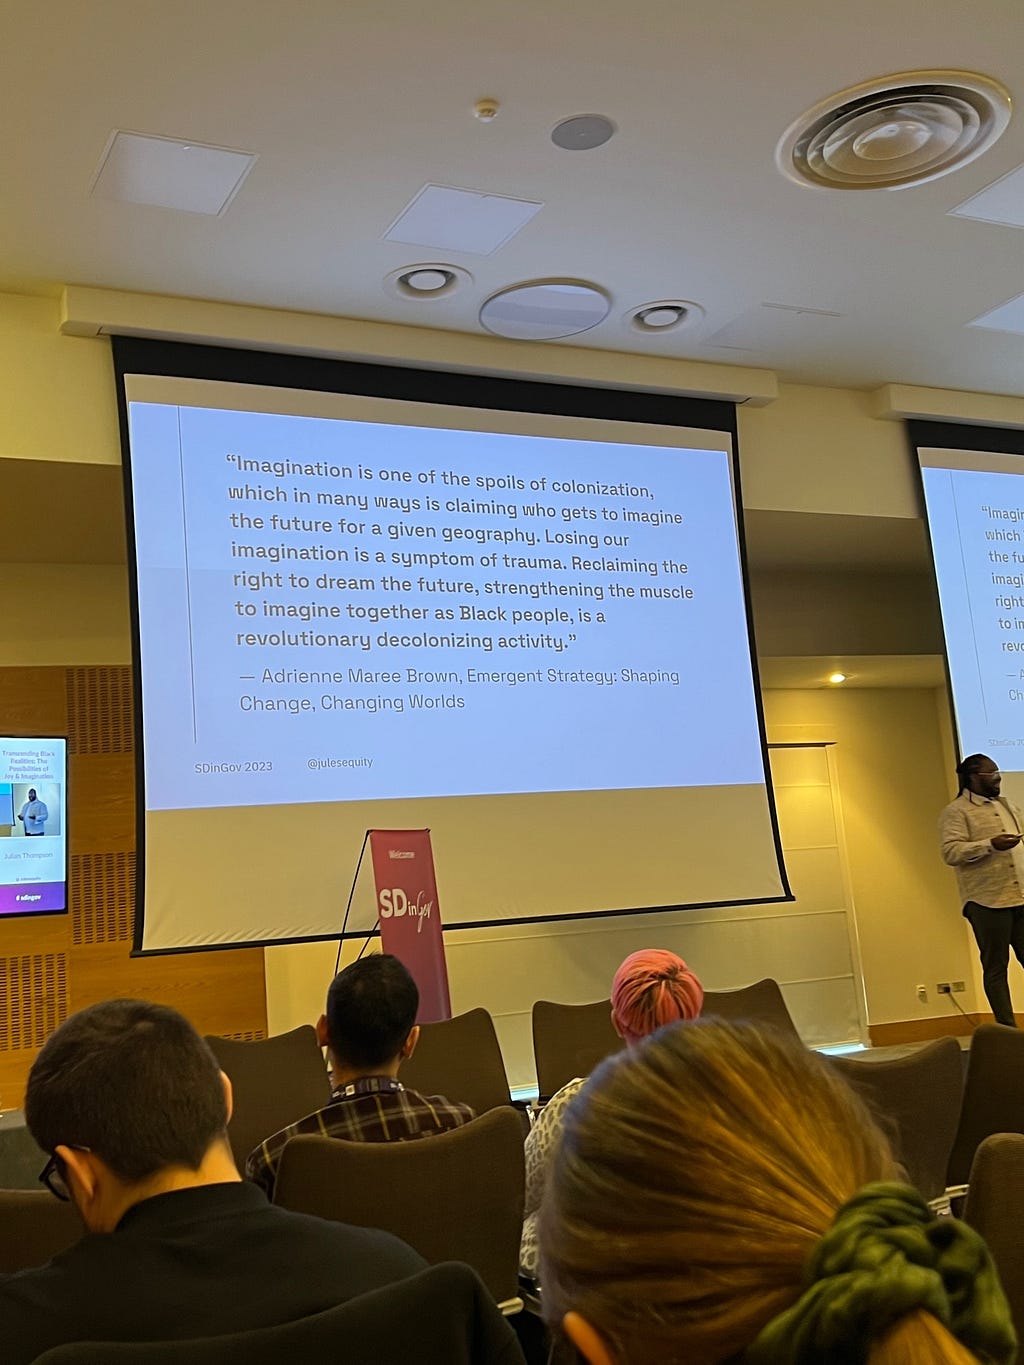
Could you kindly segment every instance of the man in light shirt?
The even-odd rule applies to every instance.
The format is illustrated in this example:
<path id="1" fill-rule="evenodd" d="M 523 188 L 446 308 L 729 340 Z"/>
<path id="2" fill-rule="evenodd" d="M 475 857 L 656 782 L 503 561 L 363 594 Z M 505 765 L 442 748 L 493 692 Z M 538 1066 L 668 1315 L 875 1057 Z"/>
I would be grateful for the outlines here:
<path id="1" fill-rule="evenodd" d="M 28 792 L 28 798 L 17 817 L 24 824 L 24 835 L 29 836 L 41 836 L 45 834 L 45 823 L 49 817 L 45 803 L 38 799 L 36 789 L 30 788 Z"/>
<path id="2" fill-rule="evenodd" d="M 1021 846 L 1024 817 L 1014 804 L 1000 795 L 1001 775 L 994 760 L 980 753 L 962 759 L 956 770 L 960 784 L 958 797 L 943 810 L 939 824 L 943 860 L 955 869 L 965 917 L 971 924 L 981 957 L 984 989 L 997 1022 L 1016 1028 L 1007 977 L 1010 947 L 1024 966 L 1024 850 Z"/>

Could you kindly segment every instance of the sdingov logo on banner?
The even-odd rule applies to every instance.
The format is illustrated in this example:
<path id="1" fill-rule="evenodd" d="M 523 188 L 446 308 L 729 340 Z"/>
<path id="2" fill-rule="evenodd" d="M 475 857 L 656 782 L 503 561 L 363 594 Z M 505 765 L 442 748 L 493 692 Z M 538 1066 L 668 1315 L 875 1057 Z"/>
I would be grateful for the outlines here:
<path id="1" fill-rule="evenodd" d="M 415 853 L 413 850 L 393 849 L 388 849 L 388 855 L 390 860 L 396 860 L 415 859 Z"/>
<path id="2" fill-rule="evenodd" d="M 423 920 L 430 918 L 433 908 L 433 901 L 426 898 L 425 892 L 419 891 L 415 902 L 410 902 L 405 892 L 400 888 L 383 888 L 378 894 L 380 918 L 399 918 L 407 915 L 418 918 L 417 933 L 422 931 Z"/>

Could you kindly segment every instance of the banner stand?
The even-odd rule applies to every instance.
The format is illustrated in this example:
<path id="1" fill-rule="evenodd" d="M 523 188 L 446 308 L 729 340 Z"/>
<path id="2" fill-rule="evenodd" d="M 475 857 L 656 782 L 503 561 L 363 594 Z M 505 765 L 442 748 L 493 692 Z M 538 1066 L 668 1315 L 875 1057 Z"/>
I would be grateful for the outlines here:
<path id="1" fill-rule="evenodd" d="M 421 994 L 417 1023 L 432 1022 L 452 1017 L 441 919 L 439 912 L 435 871 L 429 830 L 390 830 L 368 829 L 357 862 L 342 929 L 342 937 L 353 932 L 347 928 L 355 900 L 364 901 L 364 858 L 369 845 L 374 887 L 375 916 L 379 926 L 382 950 L 399 958 L 413 977 Z M 371 936 L 376 927 L 365 930 Z"/>

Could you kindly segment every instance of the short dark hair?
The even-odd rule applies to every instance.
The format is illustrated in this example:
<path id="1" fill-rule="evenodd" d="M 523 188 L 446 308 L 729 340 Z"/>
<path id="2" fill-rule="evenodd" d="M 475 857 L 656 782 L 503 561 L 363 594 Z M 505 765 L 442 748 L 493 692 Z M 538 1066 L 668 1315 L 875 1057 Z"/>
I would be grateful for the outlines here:
<path id="1" fill-rule="evenodd" d="M 965 757 L 957 764 L 956 771 L 959 782 L 958 792 L 962 792 L 968 787 L 971 776 L 976 775 L 982 765 L 986 763 L 993 763 L 994 761 L 986 755 L 981 753 L 976 753 Z"/>
<path id="2" fill-rule="evenodd" d="M 392 1061 L 399 1053 L 415 1022 L 419 1004 L 419 991 L 410 973 L 397 958 L 389 954 L 374 954 L 354 961 L 334 978 L 328 992 L 326 1014 L 328 1040 L 331 1052 L 339 1060 L 359 1069 L 371 1068 Z"/>
<path id="3" fill-rule="evenodd" d="M 26 1124 L 38 1147 L 51 1154 L 58 1145 L 86 1147 L 97 1155 L 123 1180 L 138 1181 L 174 1164 L 197 1170 L 213 1140 L 225 1132 L 228 1116 L 220 1069 L 210 1049 L 185 1017 L 172 1008 L 140 1000 L 114 1000 L 90 1006 L 74 1015 L 49 1038 L 30 1070 L 25 1101 Z"/>

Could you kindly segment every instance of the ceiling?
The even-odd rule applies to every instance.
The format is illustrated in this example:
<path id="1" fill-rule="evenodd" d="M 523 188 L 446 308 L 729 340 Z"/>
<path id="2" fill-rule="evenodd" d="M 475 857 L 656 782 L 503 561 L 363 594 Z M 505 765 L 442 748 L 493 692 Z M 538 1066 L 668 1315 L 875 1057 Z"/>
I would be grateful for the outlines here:
<path id="1" fill-rule="evenodd" d="M 945 663 L 941 655 L 837 655 L 826 657 L 762 656 L 759 660 L 759 676 L 762 689 L 813 689 L 910 688 L 914 689 L 943 687 L 946 683 Z M 841 684 L 831 684 L 828 677 L 835 672 L 845 673 L 845 681 Z"/>
<path id="2" fill-rule="evenodd" d="M 924 519 L 747 509 L 743 513 L 745 547 L 750 566 L 759 571 L 807 571 L 916 574 L 931 575 L 931 559 Z"/>
<path id="3" fill-rule="evenodd" d="M 895 382 L 1024 395 L 1024 337 L 967 327 L 967 322 L 1024 292 L 1024 231 L 950 216 L 948 210 L 1024 162 L 1024 117 L 1017 111 L 1002 139 L 977 161 L 947 177 L 904 191 L 824 192 L 795 186 L 774 167 L 774 146 L 793 119 L 828 94 L 889 72 L 944 67 L 981 71 L 1024 96 L 1024 6 L 1013 0 L 967 6 L 960 0 L 862 0 L 856 7 L 759 0 L 591 0 L 583 7 L 560 0 L 436 0 L 428 6 L 403 0 L 221 0 L 206 6 L 139 0 L 58 0 L 35 6 L 0 0 L 4 51 L 0 290 L 48 293 L 69 282 L 475 332 L 482 300 L 508 284 L 552 276 L 592 281 L 612 296 L 609 319 L 569 344 L 771 367 L 785 379 L 860 387 Z M 114 129 L 162 135 L 257 153 L 255 167 L 221 217 L 211 217 L 93 197 L 89 189 Z M 383 241 L 391 222 L 427 182 L 543 202 L 532 221 L 488 257 Z M 468 271 L 473 280 L 447 299 L 407 300 L 385 292 L 384 277 L 403 267 L 439 259 Z M 696 301 L 705 316 L 680 332 L 643 337 L 622 316 L 658 298 Z M 580 113 L 605 113 L 619 129 L 613 140 L 590 152 L 555 148 L 549 132 L 560 119 Z M 501 103 L 491 124 L 473 119 L 473 105 L 487 95 Z"/>

